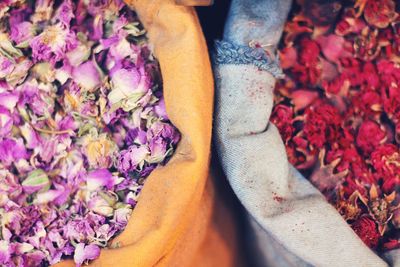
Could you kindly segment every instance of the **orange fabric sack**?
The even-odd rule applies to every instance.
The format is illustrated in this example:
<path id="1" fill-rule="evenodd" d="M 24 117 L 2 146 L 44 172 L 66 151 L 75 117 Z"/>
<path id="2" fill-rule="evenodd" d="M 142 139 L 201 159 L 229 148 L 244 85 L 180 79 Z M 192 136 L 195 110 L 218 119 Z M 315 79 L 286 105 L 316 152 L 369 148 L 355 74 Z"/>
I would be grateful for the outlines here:
<path id="1" fill-rule="evenodd" d="M 139 267 L 154 266 L 237 266 L 234 256 L 235 246 L 233 221 L 225 207 L 216 206 L 214 187 L 209 175 L 213 98 L 213 79 L 206 44 L 194 8 L 179 6 L 172 0 L 127 0 L 126 2 L 135 10 L 148 33 L 149 42 L 154 46 L 154 53 L 160 64 L 163 80 L 165 101 L 168 114 L 172 122 L 180 131 L 182 138 L 174 155 L 167 165 L 156 170 L 149 176 L 141 193 L 136 207 L 124 232 L 112 241 L 111 249 L 103 249 L 99 258 L 91 263 L 91 266 Z M 55 266 L 74 266 L 73 261 L 64 261 Z"/>

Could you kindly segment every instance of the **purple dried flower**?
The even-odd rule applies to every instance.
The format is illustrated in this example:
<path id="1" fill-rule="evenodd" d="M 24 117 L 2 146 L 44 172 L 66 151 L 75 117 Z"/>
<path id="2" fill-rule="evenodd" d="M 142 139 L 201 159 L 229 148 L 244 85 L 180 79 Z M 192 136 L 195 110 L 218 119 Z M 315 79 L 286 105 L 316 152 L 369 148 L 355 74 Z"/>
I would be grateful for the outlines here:
<path id="1" fill-rule="evenodd" d="M 113 216 L 114 211 L 113 204 L 116 204 L 114 203 L 110 203 L 107 198 L 103 195 L 105 194 L 97 194 L 99 195 L 92 196 L 88 202 L 88 209 L 92 211 L 97 214 L 107 217 Z"/>
<path id="2" fill-rule="evenodd" d="M 162 97 L 157 104 L 153 108 L 153 110 L 156 115 L 164 120 L 169 120 L 169 118 L 167 114 L 166 109 L 164 98 Z"/>
<path id="3" fill-rule="evenodd" d="M 79 44 L 76 48 L 72 50 L 65 54 L 68 60 L 68 63 L 73 67 L 77 67 L 80 65 L 89 58 L 91 53 L 90 48 L 91 47 L 85 44 Z"/>
<path id="4" fill-rule="evenodd" d="M 116 182 L 116 178 L 111 174 L 111 172 L 106 169 L 99 169 L 97 170 L 91 171 L 87 176 L 86 180 L 87 182 L 87 186 L 88 190 L 93 191 L 103 187 L 108 188 L 106 189 L 111 190 L 113 186 L 114 186 Z"/>
<path id="5" fill-rule="evenodd" d="M 0 79 L 3 79 L 7 77 L 11 74 L 14 69 L 15 66 L 14 66 L 13 62 L 9 59 L 0 55 Z"/>
<path id="6" fill-rule="evenodd" d="M 16 140 L 12 139 L 3 139 L 0 143 L 0 161 L 6 166 L 10 166 L 15 162 L 22 159 L 26 159 L 28 158 L 28 154 L 21 138 Z"/>
<path id="7" fill-rule="evenodd" d="M 28 175 L 22 182 L 22 186 L 25 192 L 29 194 L 42 190 L 47 189 L 50 187 L 50 182 L 46 172 L 41 169 L 37 169 L 28 174 L 30 175 Z"/>
<path id="8" fill-rule="evenodd" d="M 0 240 L 0 264 L 5 265 L 11 264 L 10 263 L 12 253 L 13 252 L 11 247 L 8 241 L 2 240 Z"/>
<path id="9" fill-rule="evenodd" d="M 30 41 L 30 45 L 32 49 L 32 56 L 35 61 L 46 61 L 54 63 L 60 60 L 64 57 L 65 53 L 72 50 L 77 46 L 77 42 L 75 34 L 68 29 L 63 27 L 61 23 L 57 23 L 59 24 L 52 25 L 46 28 L 42 33 L 35 37 Z"/>
<path id="10" fill-rule="evenodd" d="M 146 132 L 138 128 L 134 128 L 134 129 L 129 130 L 126 136 L 126 137 L 125 141 L 127 145 L 131 145 L 135 144 L 142 145 L 146 144 L 147 140 L 147 136 Z"/>
<path id="11" fill-rule="evenodd" d="M 87 238 L 89 237 L 93 237 L 95 234 L 95 232 L 91 226 L 88 221 L 83 218 L 78 218 L 70 221 L 64 226 L 64 235 L 68 240 L 72 240 L 76 242 L 86 242 Z"/>
<path id="12" fill-rule="evenodd" d="M 25 141 L 26 147 L 29 149 L 33 149 L 39 146 L 40 143 L 42 142 L 39 135 L 38 134 L 32 127 L 32 126 L 26 123 L 24 125 L 20 126 L 21 135 L 22 135 Z"/>
<path id="13" fill-rule="evenodd" d="M 3 92 L 5 93 L 0 93 L 0 106 L 2 106 L 6 108 L 11 112 L 13 111 L 19 99 L 19 95 L 17 93 Z"/>
<path id="14" fill-rule="evenodd" d="M 101 79 L 102 81 L 100 69 L 98 68 L 96 63 L 93 61 L 88 61 L 84 63 L 73 69 L 72 76 L 75 81 L 82 89 L 92 91 L 98 88 L 101 84 Z"/>
<path id="15" fill-rule="evenodd" d="M 14 65 L 14 69 L 13 70 L 6 78 L 7 83 L 12 86 L 16 86 L 22 83 L 26 78 L 33 63 L 28 59 L 24 59 Z"/>
<path id="16" fill-rule="evenodd" d="M 167 156 L 167 144 L 162 138 L 158 137 L 154 138 L 149 142 L 150 156 L 147 160 L 150 163 L 155 163 L 162 162 L 164 161 L 166 156 Z"/>
<path id="17" fill-rule="evenodd" d="M 100 254 L 100 249 L 98 246 L 94 245 L 86 245 L 82 243 L 78 243 L 75 249 L 74 260 L 76 264 L 76 266 L 81 266 L 85 261 L 90 260 L 96 259 Z"/>
<path id="18" fill-rule="evenodd" d="M 52 12 L 53 12 L 53 0 L 37 0 L 35 4 L 35 12 L 32 17 L 32 21 L 35 23 L 46 21 L 50 20 Z"/>
<path id="19" fill-rule="evenodd" d="M 106 247 L 110 240 L 125 228 L 143 185 L 138 183 L 137 179 L 142 180 L 169 156 L 179 139 L 178 131 L 169 124 L 161 89 L 152 79 L 157 64 L 142 39 L 132 40 L 144 34 L 133 12 L 124 8 L 123 0 L 38 0 L 31 4 L 15 0 L 7 0 L 0 3 L 0 16 L 6 21 L 0 25 L 0 133 L 0 221 L 1 228 L 0 255 L 0 265 L 11 266 L 34 266 L 55 264 L 66 257 L 73 257 L 78 266 L 98 257 L 101 247 Z"/>
<path id="20" fill-rule="evenodd" d="M 0 137 L 8 137 L 10 134 L 13 124 L 13 119 L 12 119 L 10 111 L 4 107 L 0 106 Z"/>
<path id="21" fill-rule="evenodd" d="M 37 250 L 32 252 L 24 254 L 22 257 L 23 257 L 23 259 L 25 266 L 40 266 L 41 262 L 46 258 L 45 252 L 44 254 L 42 251 Z"/>
<path id="22" fill-rule="evenodd" d="M 23 21 L 23 22 L 16 24 L 11 24 L 11 29 L 10 38 L 17 44 L 21 44 L 31 39 L 35 34 L 35 29 L 32 23 L 31 23 L 27 21 Z"/>
<path id="23" fill-rule="evenodd" d="M 137 69 L 133 68 L 129 69 L 121 69 L 115 72 L 112 77 L 112 82 L 113 88 L 108 97 L 108 98 L 112 106 L 118 104 L 123 107 L 125 111 L 129 111 L 137 106 L 137 102 L 141 97 L 147 93 L 150 88 L 150 78 L 145 71 L 143 66 Z"/>
<path id="24" fill-rule="evenodd" d="M 90 37 L 92 40 L 96 40 L 96 41 L 101 39 L 104 33 L 103 27 L 104 21 L 103 16 L 100 15 L 102 14 L 97 14 L 95 18 L 93 20 L 93 30 L 91 33 Z"/>
<path id="25" fill-rule="evenodd" d="M 132 209 L 127 205 L 123 207 L 115 210 L 113 221 L 122 229 L 127 225 L 129 218 L 132 212 Z M 136 202 L 136 200 L 133 201 Z"/>
<path id="26" fill-rule="evenodd" d="M 147 156 L 148 156 L 149 152 L 148 148 L 145 146 L 140 146 L 132 145 L 134 146 L 130 146 L 127 150 L 122 150 L 118 156 L 117 163 L 117 169 L 122 173 L 127 174 L 130 172 L 142 167 Z"/>
<path id="27" fill-rule="evenodd" d="M 106 39 L 100 39 L 100 46 L 96 48 L 96 53 L 109 48 L 108 59 L 109 63 L 106 65 L 110 66 L 119 65 L 120 61 L 128 57 L 133 57 L 131 56 L 137 55 L 137 52 L 133 46 L 129 43 L 127 39 L 128 34 L 125 30 L 121 30 Z"/>
<path id="28" fill-rule="evenodd" d="M 71 1 L 72 0 L 64 0 L 58 8 L 54 17 L 55 20 L 61 22 L 61 24 L 65 26 L 65 27 L 69 27 L 70 25 L 71 20 L 75 17 L 73 11 L 74 7 Z"/>
<path id="29" fill-rule="evenodd" d="M 176 144 L 179 140 L 180 136 L 179 134 L 173 126 L 167 123 L 156 121 L 151 126 L 148 132 L 148 137 L 151 141 L 151 139 L 157 137 L 161 137 L 168 140 L 171 140 L 173 144 Z"/>

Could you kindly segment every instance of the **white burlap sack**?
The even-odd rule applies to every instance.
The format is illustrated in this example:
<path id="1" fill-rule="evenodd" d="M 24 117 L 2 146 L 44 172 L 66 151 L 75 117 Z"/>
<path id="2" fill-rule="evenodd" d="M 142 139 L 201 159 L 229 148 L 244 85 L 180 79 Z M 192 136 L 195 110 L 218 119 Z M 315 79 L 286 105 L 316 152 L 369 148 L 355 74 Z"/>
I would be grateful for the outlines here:
<path id="1" fill-rule="evenodd" d="M 242 53 L 236 49 L 229 49 L 229 45 L 217 47 L 216 63 L 214 67 L 216 79 L 216 102 L 215 139 L 223 169 L 233 189 L 248 213 L 249 226 L 252 232 L 247 241 L 252 248 L 259 266 L 272 266 L 283 267 L 288 266 L 373 267 L 400 266 L 399 251 L 393 251 L 385 256 L 386 262 L 367 247 L 358 237 L 340 215 L 311 184 L 288 163 L 284 145 L 275 126 L 268 122 L 273 105 L 273 92 L 276 70 L 273 62 L 264 65 L 261 71 L 257 62 L 251 62 L 249 55 L 242 55 L 242 60 L 232 59 Z M 224 40 L 232 44 L 247 46 L 251 40 L 255 40 L 262 44 L 276 45 L 279 41 L 284 23 L 291 5 L 289 0 L 233 0 L 228 20 L 225 26 Z"/>

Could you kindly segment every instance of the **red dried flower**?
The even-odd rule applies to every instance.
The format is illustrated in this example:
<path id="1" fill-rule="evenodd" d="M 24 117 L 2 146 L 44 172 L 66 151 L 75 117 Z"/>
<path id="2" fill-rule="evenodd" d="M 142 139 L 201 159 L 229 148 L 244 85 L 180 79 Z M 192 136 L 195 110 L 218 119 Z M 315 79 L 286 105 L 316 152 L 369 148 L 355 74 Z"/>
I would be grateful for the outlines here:
<path id="1" fill-rule="evenodd" d="M 397 123 L 399 121 L 400 117 L 400 92 L 396 92 L 395 90 L 390 90 L 389 88 L 389 93 L 387 94 L 383 94 L 383 107 L 389 118 L 393 120 L 393 121 Z"/>
<path id="2" fill-rule="evenodd" d="M 367 115 L 372 117 L 374 114 L 378 114 L 379 116 L 382 111 L 381 97 L 380 96 L 377 92 L 373 91 L 364 91 L 356 94 L 352 99 L 353 104 L 355 109 L 356 109 L 357 114 L 362 115 Z"/>
<path id="3" fill-rule="evenodd" d="M 325 151 L 326 150 L 322 149 L 319 154 L 317 163 L 312 174 L 310 176 L 310 180 L 320 191 L 324 193 L 326 197 L 331 198 L 335 196 L 338 187 L 342 182 L 346 176 L 349 170 L 345 170 L 342 172 L 338 172 L 334 170 L 340 161 L 340 157 L 334 160 L 328 164 L 325 164 Z"/>
<path id="4" fill-rule="evenodd" d="M 371 155 L 371 159 L 372 165 L 379 175 L 386 180 L 386 179 L 390 179 L 395 176 L 400 177 L 400 152 L 398 147 L 392 144 L 386 144 L 380 146 L 374 151 L 373 151 Z"/>
<path id="5" fill-rule="evenodd" d="M 328 81 L 326 80 L 322 81 L 321 85 L 325 90 L 328 93 L 337 95 L 338 94 L 341 92 L 348 92 L 349 86 L 350 88 L 350 83 L 348 79 L 343 75 L 342 75 L 335 77 L 332 81 Z"/>
<path id="6" fill-rule="evenodd" d="M 311 107 L 306 110 L 305 117 L 304 133 L 308 140 L 309 140 L 310 144 L 318 148 L 322 148 L 325 143 L 331 141 L 335 140 L 339 133 L 338 133 L 340 126 L 341 118 L 339 113 L 337 109 L 331 105 L 326 103 L 322 103 Z"/>
<path id="7" fill-rule="evenodd" d="M 398 15 L 395 10 L 395 2 L 392 0 L 368 0 L 365 6 L 364 13 L 364 18 L 369 24 L 378 28 L 384 28 L 388 27 L 390 23 L 396 19 Z"/>
<path id="8" fill-rule="evenodd" d="M 379 87 L 380 83 L 380 78 L 377 72 L 377 70 L 374 64 L 370 62 L 367 62 L 363 65 L 362 72 L 363 81 L 367 89 L 375 89 Z"/>
<path id="9" fill-rule="evenodd" d="M 282 104 L 280 105 L 275 106 L 273 112 L 271 116 L 271 121 L 278 129 L 282 137 L 285 142 L 291 138 L 294 131 L 294 127 L 292 125 L 293 113 L 293 109 L 290 107 Z"/>
<path id="10" fill-rule="evenodd" d="M 287 144 L 286 148 L 289 162 L 295 166 L 299 169 L 308 169 L 313 166 L 314 166 L 317 160 L 317 151 L 309 149 L 309 142 L 303 137 L 303 132 L 300 132 L 290 140 Z"/>
<path id="11" fill-rule="evenodd" d="M 299 43 L 300 47 L 299 62 L 301 64 L 308 67 L 312 67 L 316 65 L 318 63 L 318 59 L 320 51 L 320 50 L 319 46 L 317 42 L 312 40 L 309 38 L 302 38 Z"/>
<path id="12" fill-rule="evenodd" d="M 358 205 L 360 193 L 357 188 L 364 189 L 355 183 L 353 178 L 349 178 L 349 175 L 343 185 L 347 186 L 342 186 L 339 190 L 336 206 L 336 208 L 346 221 L 353 220 L 351 221 L 358 219 L 362 212 L 362 210 Z M 344 191 L 344 189 L 348 189 L 352 187 L 348 183 L 348 182 L 352 183 L 351 185 L 354 185 L 353 191 L 349 193 Z"/>
<path id="13" fill-rule="evenodd" d="M 379 241 L 380 235 L 377 229 L 377 226 L 373 220 L 367 217 L 361 217 L 361 218 L 355 221 L 352 225 L 353 229 L 356 233 L 368 247 L 373 248 L 373 249 L 377 247 Z"/>
<path id="14" fill-rule="evenodd" d="M 358 59 L 354 58 L 346 57 L 348 58 L 341 58 L 340 61 L 340 70 L 343 77 L 344 78 L 349 80 L 351 86 L 355 87 L 361 85 L 363 81 L 362 68 L 361 63 Z"/>
<path id="15" fill-rule="evenodd" d="M 354 48 L 355 56 L 362 59 L 366 61 L 369 61 L 375 59 L 378 55 L 380 51 L 380 46 L 378 46 L 378 29 L 372 30 L 370 28 L 366 27 L 366 28 L 362 30 L 361 34 L 356 36 L 354 39 L 353 48 Z"/>
<path id="16" fill-rule="evenodd" d="M 364 121 L 361 125 L 358 131 L 356 142 L 357 146 L 366 154 L 368 154 L 375 150 L 380 144 L 384 143 L 386 135 L 386 134 L 381 128 L 378 123 L 368 120 L 369 121 Z"/>
<path id="17" fill-rule="evenodd" d="M 400 224 L 400 195 L 395 193 L 400 191 L 400 20 L 393 0 L 369 0 L 341 1 L 346 6 L 339 18 L 326 7 L 334 7 L 339 1 L 319 0 L 317 1 L 298 1 L 300 7 L 296 7 L 285 28 L 282 48 L 280 53 L 286 78 L 278 83 L 276 93 L 277 107 L 272 116 L 272 120 L 278 125 L 285 141 L 289 161 L 306 175 L 311 181 L 337 209 L 367 245 L 374 249 L 385 250 L 400 247 L 398 228 Z"/>
<path id="18" fill-rule="evenodd" d="M 352 195 L 356 192 L 358 193 L 357 198 L 361 196 L 367 196 L 367 189 L 362 185 L 361 185 L 355 177 L 351 175 L 348 175 L 342 184 L 341 190 L 340 190 L 342 194 L 342 198 L 349 199 L 350 199 Z"/>
<path id="19" fill-rule="evenodd" d="M 366 25 L 366 23 L 361 19 L 356 16 L 356 12 L 354 8 L 347 8 L 345 11 L 343 16 L 340 21 L 336 24 L 335 33 L 336 34 L 340 36 L 344 36 L 351 33 L 360 33 L 362 29 L 364 29 Z"/>
<path id="20" fill-rule="evenodd" d="M 374 178 L 373 176 L 368 169 L 368 167 L 362 157 L 354 147 L 346 147 L 343 152 L 342 160 L 341 161 L 337 168 L 337 171 L 341 172 L 347 170 L 351 170 L 352 176 L 358 180 L 366 184 L 370 184 L 374 182 Z"/>

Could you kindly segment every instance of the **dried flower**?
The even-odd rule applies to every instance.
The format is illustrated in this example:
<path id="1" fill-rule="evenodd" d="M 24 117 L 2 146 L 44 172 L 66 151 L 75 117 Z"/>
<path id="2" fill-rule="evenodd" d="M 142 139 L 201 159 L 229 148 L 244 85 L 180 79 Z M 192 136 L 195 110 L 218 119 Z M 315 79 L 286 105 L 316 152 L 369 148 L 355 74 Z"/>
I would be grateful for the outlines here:
<path id="1" fill-rule="evenodd" d="M 395 2 L 392 0 L 367 0 L 364 11 L 364 18 L 369 24 L 378 28 L 384 28 L 388 27 L 391 22 L 395 20 L 398 16 L 395 10 Z"/>
<path id="2" fill-rule="evenodd" d="M 376 248 L 378 244 L 380 235 L 379 236 L 375 222 L 371 219 L 367 217 L 363 217 L 358 220 L 351 225 L 353 229 L 366 245 L 372 248 Z"/>
<path id="3" fill-rule="evenodd" d="M 146 177 L 160 164 L 164 164 L 172 154 L 180 138 L 178 131 L 168 120 L 159 79 L 153 79 L 153 71 L 159 70 L 145 40 L 144 33 L 134 13 L 120 0 L 69 0 L 63 1 L 41 0 L 28 3 L 22 0 L 8 0 L 0 2 L 0 223 L 1 227 L 0 254 L 0 266 L 46 266 L 55 264 L 66 258 L 73 258 L 78 267 L 99 257 L 101 247 L 107 247 L 111 239 L 124 230 L 143 186 Z"/>
<path id="4" fill-rule="evenodd" d="M 384 251 L 400 247 L 399 224 L 399 198 L 397 193 L 400 187 L 400 90 L 400 50 L 398 49 L 400 28 L 398 21 L 398 2 L 391 0 L 383 0 L 331 1 L 320 0 L 316 1 L 299 1 L 295 4 L 285 28 L 280 49 L 282 64 L 286 77 L 277 83 L 275 104 L 270 121 L 276 124 L 285 143 L 289 161 L 305 175 L 325 196 L 332 203 L 365 243 L 378 251 Z"/>

